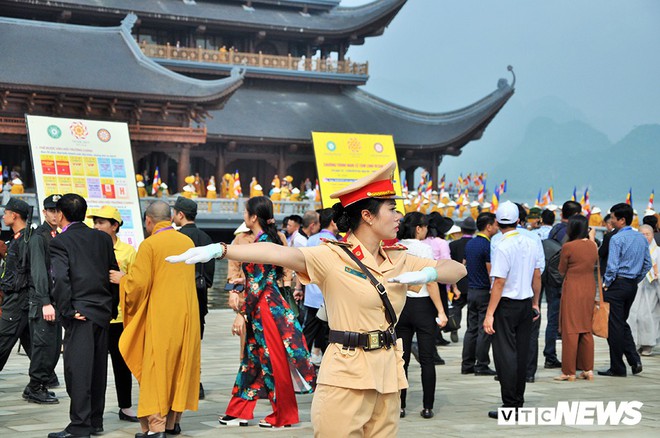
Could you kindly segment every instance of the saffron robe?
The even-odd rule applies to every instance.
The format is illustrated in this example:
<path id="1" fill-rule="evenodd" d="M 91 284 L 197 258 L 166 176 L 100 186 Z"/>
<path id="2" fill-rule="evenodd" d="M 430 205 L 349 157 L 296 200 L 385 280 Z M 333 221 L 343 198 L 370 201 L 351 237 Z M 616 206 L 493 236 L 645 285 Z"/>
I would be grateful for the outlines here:
<path id="1" fill-rule="evenodd" d="M 130 272 L 121 279 L 120 286 L 121 305 L 124 310 L 124 330 L 118 345 L 127 365 L 140 384 L 140 389 L 137 414 L 141 417 L 157 414 L 166 416 L 170 410 L 180 412 L 187 410 L 197 410 L 199 393 L 201 348 L 199 310 L 195 281 L 195 265 L 171 264 L 165 261 L 166 256 L 179 254 L 195 246 L 190 238 L 169 227 L 169 222 L 159 222 L 155 227 L 151 236 L 142 242 Z"/>

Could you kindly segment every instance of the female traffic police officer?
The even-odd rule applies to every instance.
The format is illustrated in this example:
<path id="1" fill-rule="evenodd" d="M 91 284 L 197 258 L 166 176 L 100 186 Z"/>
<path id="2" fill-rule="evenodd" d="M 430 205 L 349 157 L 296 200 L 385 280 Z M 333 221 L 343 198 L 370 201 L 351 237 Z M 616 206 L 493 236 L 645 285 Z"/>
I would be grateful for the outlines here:
<path id="1" fill-rule="evenodd" d="M 423 284 L 435 281 L 452 284 L 467 274 L 463 265 L 450 260 L 427 260 L 407 254 L 403 246 L 384 248 L 380 241 L 395 238 L 399 224 L 392 178 L 396 164 L 391 162 L 375 172 L 356 181 L 330 196 L 341 201 L 334 206 L 334 219 L 340 231 L 349 232 L 344 241 L 338 243 L 329 241 L 317 247 L 303 248 L 285 247 L 268 243 L 248 245 L 228 245 L 221 243 L 191 249 L 178 256 L 167 257 L 169 262 L 199 263 L 217 257 L 239 261 L 281 265 L 296 271 L 303 283 L 314 283 L 320 286 L 324 296 L 330 328 L 330 344 L 321 364 L 311 411 L 311 418 L 316 437 L 341 436 L 395 436 L 398 430 L 399 410 L 399 391 L 407 387 L 403 366 L 401 341 L 397 341 L 393 326 L 405 303 L 407 284 Z"/>

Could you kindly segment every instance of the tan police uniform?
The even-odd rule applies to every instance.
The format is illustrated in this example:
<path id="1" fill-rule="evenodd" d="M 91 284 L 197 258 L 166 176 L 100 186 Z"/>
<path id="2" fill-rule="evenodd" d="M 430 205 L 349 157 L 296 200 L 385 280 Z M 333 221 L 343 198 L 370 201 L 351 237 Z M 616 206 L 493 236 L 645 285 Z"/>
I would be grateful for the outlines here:
<path id="1" fill-rule="evenodd" d="M 400 339 L 394 346 L 366 351 L 359 347 L 351 350 L 338 343 L 331 343 L 323 357 L 317 380 L 317 386 L 312 404 L 311 416 L 315 437 L 395 437 L 398 430 L 400 400 L 398 391 L 408 387 L 403 367 L 403 349 Z M 303 284 L 316 283 L 323 292 L 330 330 L 365 333 L 377 330 L 386 331 L 389 325 L 386 319 L 383 303 L 378 293 L 365 274 L 341 247 L 341 243 L 328 242 L 316 247 L 300 248 L 305 257 L 306 273 L 298 273 Z M 354 235 L 349 234 L 346 243 L 350 249 L 386 288 L 389 299 L 398 318 L 405 304 L 407 286 L 403 284 L 387 283 L 387 279 L 395 277 L 405 272 L 436 266 L 436 261 L 413 256 L 398 248 L 390 250 L 379 249 L 384 261 L 379 265 L 374 257 Z M 394 196 L 390 177 L 396 163 L 392 162 L 380 170 L 354 183 L 336 194 L 344 206 L 368 197 Z M 390 181 L 390 190 L 383 186 L 383 177 Z"/>

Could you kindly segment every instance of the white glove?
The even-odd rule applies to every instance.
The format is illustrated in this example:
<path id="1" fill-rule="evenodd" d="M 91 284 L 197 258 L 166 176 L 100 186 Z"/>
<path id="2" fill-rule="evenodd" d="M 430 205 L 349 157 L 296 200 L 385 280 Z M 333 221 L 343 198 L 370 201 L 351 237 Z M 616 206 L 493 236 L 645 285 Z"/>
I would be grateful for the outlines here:
<path id="1" fill-rule="evenodd" d="M 168 256 L 165 260 L 171 263 L 177 263 L 184 262 L 188 264 L 204 263 L 222 254 L 223 250 L 222 245 L 218 243 L 192 248 L 179 255 Z"/>
<path id="2" fill-rule="evenodd" d="M 389 283 L 396 283 L 417 285 L 421 284 L 425 284 L 437 280 L 437 271 L 433 268 L 427 267 L 419 271 L 406 272 L 388 280 Z"/>

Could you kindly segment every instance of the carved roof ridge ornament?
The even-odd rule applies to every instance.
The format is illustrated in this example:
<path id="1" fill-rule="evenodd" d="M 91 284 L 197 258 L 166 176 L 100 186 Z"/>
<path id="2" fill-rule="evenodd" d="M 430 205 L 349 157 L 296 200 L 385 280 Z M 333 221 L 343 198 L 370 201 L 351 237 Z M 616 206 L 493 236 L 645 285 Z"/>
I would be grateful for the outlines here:
<path id="1" fill-rule="evenodd" d="M 121 27 L 127 31 L 130 34 L 134 26 L 138 19 L 137 15 L 131 12 L 131 13 L 127 14 L 125 18 L 121 21 Z"/>

